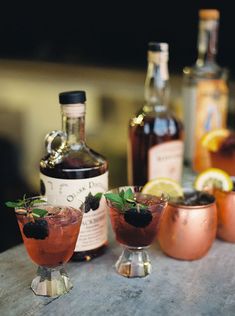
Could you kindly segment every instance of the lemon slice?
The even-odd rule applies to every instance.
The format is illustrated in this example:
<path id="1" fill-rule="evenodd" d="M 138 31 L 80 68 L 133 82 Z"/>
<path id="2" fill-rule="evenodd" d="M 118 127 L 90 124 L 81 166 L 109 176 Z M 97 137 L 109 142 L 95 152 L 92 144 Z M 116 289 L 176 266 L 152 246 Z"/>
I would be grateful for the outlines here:
<path id="1" fill-rule="evenodd" d="M 155 179 L 154 179 L 146 183 L 143 188 L 142 191 L 144 194 L 150 194 L 158 196 L 160 196 L 162 193 L 163 192 L 168 194 L 170 198 L 174 198 L 183 196 L 183 190 L 179 183 L 171 179 L 167 178 L 160 177 Z"/>
<path id="2" fill-rule="evenodd" d="M 202 137 L 201 142 L 204 147 L 213 152 L 219 151 L 218 150 L 221 143 L 225 138 L 229 136 L 230 132 L 228 129 L 216 129 L 207 133 Z"/>
<path id="3" fill-rule="evenodd" d="M 232 180 L 229 175 L 224 171 L 220 169 L 216 168 L 209 168 L 203 172 L 198 175 L 195 180 L 194 185 L 195 189 L 200 191 L 213 189 L 216 188 L 220 189 L 224 191 L 231 191 L 233 188 L 233 184 Z"/>

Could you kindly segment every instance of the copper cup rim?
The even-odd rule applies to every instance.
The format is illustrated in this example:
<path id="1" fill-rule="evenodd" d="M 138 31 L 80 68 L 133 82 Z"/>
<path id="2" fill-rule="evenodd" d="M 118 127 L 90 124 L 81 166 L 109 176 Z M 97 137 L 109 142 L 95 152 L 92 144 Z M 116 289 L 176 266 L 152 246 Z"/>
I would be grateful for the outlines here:
<path id="1" fill-rule="evenodd" d="M 172 202 L 168 202 L 168 205 L 174 207 L 174 208 L 187 209 L 202 209 L 210 207 L 215 205 L 216 203 L 215 199 L 214 202 L 208 204 L 202 205 L 187 205 L 179 204 Z"/>
<path id="2" fill-rule="evenodd" d="M 175 202 L 169 200 L 167 204 L 175 208 L 188 209 L 202 209 L 210 207 L 214 205 L 216 205 L 216 199 L 214 195 L 210 194 L 213 199 L 213 202 L 203 205 L 187 205 L 179 204 Z M 195 192 L 196 192 L 196 190 L 185 188 L 183 189 L 184 193 Z"/>
<path id="3" fill-rule="evenodd" d="M 215 193 L 216 192 L 232 195 L 235 195 L 235 191 L 227 191 L 219 189 L 215 189 Z"/>

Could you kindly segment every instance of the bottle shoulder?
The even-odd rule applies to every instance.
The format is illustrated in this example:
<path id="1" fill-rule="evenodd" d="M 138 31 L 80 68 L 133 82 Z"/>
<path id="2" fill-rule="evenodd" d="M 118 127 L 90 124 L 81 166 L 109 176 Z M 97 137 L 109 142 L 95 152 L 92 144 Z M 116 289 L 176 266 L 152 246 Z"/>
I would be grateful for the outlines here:
<path id="1" fill-rule="evenodd" d="M 135 125 L 142 125 L 148 122 L 155 121 L 156 119 L 163 120 L 171 120 L 177 122 L 181 122 L 167 106 L 158 106 L 160 105 L 154 106 L 150 106 L 145 104 L 137 113 L 134 117 L 130 119 L 129 124 L 130 126 Z"/>
<path id="2" fill-rule="evenodd" d="M 140 134 L 147 135 L 156 135 L 165 137 L 167 135 L 175 135 L 175 137 L 179 139 L 183 138 L 183 124 L 180 119 L 178 119 L 175 115 L 168 111 L 169 112 L 161 113 L 157 113 L 157 115 L 148 115 L 138 116 L 136 120 L 134 119 L 131 120 L 129 126 L 130 133 Z"/>
<path id="3" fill-rule="evenodd" d="M 228 77 L 228 70 L 225 68 L 219 66 L 218 64 L 214 63 L 207 63 L 201 66 L 196 64 L 194 66 L 190 67 L 186 66 L 183 70 L 184 78 L 184 82 L 195 82 L 195 83 L 200 80 L 216 80 L 220 79 L 226 81 L 227 81 Z"/>
<path id="4" fill-rule="evenodd" d="M 108 171 L 108 162 L 105 157 L 84 144 L 84 145 L 79 147 L 79 149 L 73 148 L 69 148 L 58 157 L 54 160 L 53 154 L 48 154 L 40 160 L 40 171 L 45 174 L 60 178 L 83 178 L 94 177 L 102 174 Z"/>

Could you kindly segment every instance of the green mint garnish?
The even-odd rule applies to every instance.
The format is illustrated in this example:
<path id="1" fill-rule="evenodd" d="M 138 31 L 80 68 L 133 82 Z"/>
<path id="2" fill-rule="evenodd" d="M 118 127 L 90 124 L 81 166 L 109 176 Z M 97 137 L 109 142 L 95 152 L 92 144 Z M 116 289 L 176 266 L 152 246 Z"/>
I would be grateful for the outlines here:
<path id="1" fill-rule="evenodd" d="M 48 211 L 43 209 L 33 209 L 32 211 L 32 215 L 37 218 L 40 218 L 46 216 L 48 213 Z"/>
<path id="2" fill-rule="evenodd" d="M 122 190 L 118 193 L 108 193 L 104 194 L 105 198 L 111 202 L 120 212 L 124 212 L 130 208 L 133 207 L 137 207 L 137 204 L 139 209 L 143 210 L 147 208 L 147 206 L 140 204 L 135 200 L 135 196 L 133 190 L 132 192 L 131 188 L 128 188 L 126 191 Z"/>
<path id="3" fill-rule="evenodd" d="M 134 194 L 130 188 L 128 188 L 128 190 L 124 192 L 124 199 L 127 200 L 133 200 L 131 201 L 135 202 L 134 199 Z"/>
<path id="4" fill-rule="evenodd" d="M 33 206 L 41 203 L 45 203 L 45 200 L 41 199 L 37 199 L 31 200 L 25 197 L 27 196 L 25 194 L 22 199 L 18 199 L 17 201 L 9 201 L 5 203 L 6 206 L 10 208 L 21 208 L 25 209 L 28 214 L 31 213 L 36 218 L 38 218 L 46 216 L 48 213 L 46 210 L 37 208 L 33 209 L 32 211 L 28 209 L 35 207 Z"/>
<path id="5" fill-rule="evenodd" d="M 116 207 L 120 210 L 122 210 L 122 209 L 124 206 L 124 202 L 122 197 L 118 194 L 111 193 L 108 193 L 104 194 L 105 198 L 111 201 L 115 206 Z"/>
<path id="6" fill-rule="evenodd" d="M 6 206 L 10 208 L 20 207 L 22 205 L 19 205 L 19 202 L 17 202 L 9 201 L 5 203 Z"/>
<path id="7" fill-rule="evenodd" d="M 95 198 L 99 199 L 100 200 L 103 194 L 103 193 L 98 192 L 98 193 L 95 194 Z"/>
<path id="8" fill-rule="evenodd" d="M 45 200 L 39 199 L 34 199 L 36 200 L 32 200 L 29 204 L 31 208 L 32 207 L 37 204 L 44 203 L 45 203 Z"/>

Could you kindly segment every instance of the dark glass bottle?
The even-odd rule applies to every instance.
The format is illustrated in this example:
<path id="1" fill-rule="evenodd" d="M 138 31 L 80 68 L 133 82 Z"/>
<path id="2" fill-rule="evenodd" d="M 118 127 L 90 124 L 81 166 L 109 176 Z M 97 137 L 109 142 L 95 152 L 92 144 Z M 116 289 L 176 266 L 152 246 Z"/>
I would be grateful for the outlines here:
<path id="1" fill-rule="evenodd" d="M 59 99 L 61 105 L 62 119 L 62 131 L 53 131 L 46 136 L 46 147 L 48 153 L 40 162 L 41 193 L 48 196 L 55 195 L 59 198 L 60 203 L 77 206 L 78 201 L 84 201 L 89 196 L 93 196 L 99 192 L 104 192 L 108 190 L 108 164 L 105 158 L 88 147 L 85 141 L 85 108 L 86 96 L 84 91 L 70 91 L 61 93 L 60 92 Z M 107 222 L 106 205 L 104 199 L 102 198 L 97 209 L 93 210 L 91 209 L 84 215 L 78 240 L 72 260 L 80 261 L 89 260 L 102 254 L 105 250 L 107 246 Z"/>
<path id="2" fill-rule="evenodd" d="M 136 116 L 130 120 L 129 125 L 128 165 L 128 183 L 134 185 L 143 185 L 148 181 L 158 177 L 165 177 L 180 181 L 181 179 L 183 156 L 183 129 L 182 124 L 170 111 L 168 107 L 168 97 L 169 93 L 168 88 L 168 44 L 164 43 L 149 43 L 148 56 L 148 66 L 145 84 L 145 104 Z"/>

